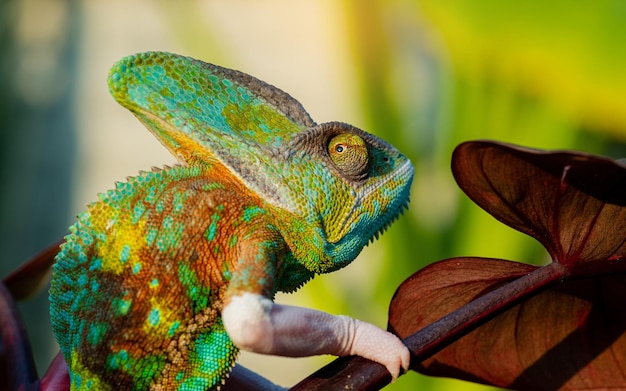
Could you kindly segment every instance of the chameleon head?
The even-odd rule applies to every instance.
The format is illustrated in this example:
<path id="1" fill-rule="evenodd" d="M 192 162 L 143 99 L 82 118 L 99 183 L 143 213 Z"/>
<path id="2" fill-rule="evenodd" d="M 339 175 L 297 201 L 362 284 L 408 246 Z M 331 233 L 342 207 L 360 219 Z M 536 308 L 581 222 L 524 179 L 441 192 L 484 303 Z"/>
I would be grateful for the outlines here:
<path id="1" fill-rule="evenodd" d="M 147 52 L 124 58 L 113 66 L 109 75 L 109 88 L 115 99 L 134 113 L 167 148 L 183 162 L 191 164 L 208 163 L 222 179 L 231 178 L 247 187 L 249 195 L 263 203 L 270 209 L 295 258 L 312 272 L 321 273 L 333 271 L 352 261 L 364 246 L 393 221 L 407 204 L 413 171 L 410 161 L 393 147 L 374 136 L 349 125 L 337 122 L 316 125 L 298 101 L 279 89 L 243 73 L 174 54 L 159 52 Z"/>
<path id="2" fill-rule="evenodd" d="M 285 183 L 289 190 L 284 199 L 302 219 L 286 232 L 295 236 L 286 240 L 294 242 L 292 248 L 307 248 L 304 252 L 295 256 L 309 269 L 317 273 L 325 273 L 341 268 L 354 259 L 365 245 L 388 227 L 408 205 L 409 192 L 413 176 L 413 167 L 409 159 L 383 140 L 350 125 L 337 122 L 330 122 L 312 127 L 298 134 L 286 148 Z"/>

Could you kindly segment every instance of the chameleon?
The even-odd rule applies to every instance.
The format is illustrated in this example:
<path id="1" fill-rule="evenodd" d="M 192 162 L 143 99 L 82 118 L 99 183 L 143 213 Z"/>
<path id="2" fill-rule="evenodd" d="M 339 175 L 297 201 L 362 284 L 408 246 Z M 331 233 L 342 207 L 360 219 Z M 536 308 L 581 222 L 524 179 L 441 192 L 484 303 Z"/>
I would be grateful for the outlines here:
<path id="1" fill-rule="evenodd" d="M 341 122 L 315 123 L 299 102 L 280 89 L 244 73 L 175 54 L 147 51 L 117 61 L 108 74 L 108 87 L 114 99 L 133 113 L 178 160 L 174 165 L 141 172 L 101 194 L 79 214 L 54 262 L 49 298 L 53 330 L 69 370 L 71 390 L 217 390 L 228 377 L 240 349 L 269 354 L 295 357 L 324 354 L 361 356 L 385 365 L 394 379 L 409 367 L 410 353 L 396 336 L 364 321 L 311 309 L 274 303 L 276 292 L 294 292 L 317 274 L 329 273 L 347 265 L 407 208 L 414 169 L 409 159 L 383 140 L 353 126 Z"/>

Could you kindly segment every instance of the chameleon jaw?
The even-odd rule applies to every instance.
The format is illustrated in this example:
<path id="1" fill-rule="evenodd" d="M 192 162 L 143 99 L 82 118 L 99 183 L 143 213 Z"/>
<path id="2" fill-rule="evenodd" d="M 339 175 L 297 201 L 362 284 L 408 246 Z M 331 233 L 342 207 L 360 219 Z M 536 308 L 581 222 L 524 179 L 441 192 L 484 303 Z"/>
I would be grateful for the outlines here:
<path id="1" fill-rule="evenodd" d="M 364 247 L 376 239 L 408 208 L 409 192 L 413 175 L 413 167 L 408 160 L 395 170 L 393 175 L 386 180 L 377 182 L 369 185 L 367 191 L 362 193 L 361 197 L 355 201 L 354 205 L 349 214 L 343 221 L 339 240 L 332 242 L 327 238 L 323 256 L 326 261 L 319 261 L 315 266 L 315 273 L 325 273 L 340 269 L 353 261 Z M 367 211 L 368 207 L 363 204 L 368 202 L 367 195 L 372 193 L 379 194 L 382 187 L 387 186 L 395 181 L 398 188 L 397 193 L 392 197 L 393 201 L 385 206 L 385 210 L 379 211 L 374 215 L 374 219 L 363 219 L 367 214 L 372 213 Z M 372 227 L 374 221 L 384 221 L 378 228 Z M 350 219 L 355 215 L 359 215 L 360 219 Z"/>
<path id="2" fill-rule="evenodd" d="M 361 205 L 365 203 L 368 196 L 372 194 L 376 194 L 380 189 L 394 182 L 399 183 L 401 196 L 396 195 L 392 198 L 395 200 L 404 200 L 399 203 L 392 203 L 385 208 L 390 209 L 384 213 L 387 217 L 386 221 L 377 229 L 369 235 L 369 239 L 366 244 L 371 243 L 381 235 L 396 220 L 402 215 L 404 211 L 408 209 L 409 199 L 409 192 L 412 181 L 414 171 L 411 162 L 407 159 L 401 166 L 397 168 L 395 174 L 383 181 L 364 185 L 365 189 L 359 192 L 360 196 L 355 201 L 354 205 Z M 349 216 L 344 220 L 341 232 L 347 232 L 352 228 L 349 224 L 351 217 L 355 212 L 357 208 L 353 208 Z"/>

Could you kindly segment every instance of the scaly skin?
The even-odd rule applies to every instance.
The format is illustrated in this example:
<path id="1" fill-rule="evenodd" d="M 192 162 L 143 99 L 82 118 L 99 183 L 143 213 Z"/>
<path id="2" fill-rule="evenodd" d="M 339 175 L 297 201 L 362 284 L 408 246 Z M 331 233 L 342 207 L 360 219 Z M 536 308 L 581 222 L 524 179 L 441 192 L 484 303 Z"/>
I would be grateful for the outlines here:
<path id="1" fill-rule="evenodd" d="M 271 303 L 276 291 L 294 291 L 316 274 L 337 270 L 352 261 L 364 246 L 396 218 L 407 204 L 413 169 L 408 159 L 382 140 L 344 123 L 315 124 L 299 103 L 287 94 L 248 75 L 176 55 L 164 53 L 144 53 L 122 59 L 109 72 L 109 86 L 114 99 L 134 113 L 180 161 L 182 165 L 144 172 L 104 194 L 79 216 L 56 259 L 50 295 L 52 325 L 71 373 L 72 389 L 131 389 L 194 390 L 217 389 L 237 358 L 238 346 L 266 353 L 289 355 L 321 354 L 361 354 L 390 367 L 408 365 L 408 351 L 389 334 L 391 358 L 380 358 L 371 346 L 370 328 L 347 318 Z M 311 342 L 289 336 L 295 314 L 309 322 L 299 326 L 311 334 Z M 324 343 L 315 342 L 315 329 Z"/>

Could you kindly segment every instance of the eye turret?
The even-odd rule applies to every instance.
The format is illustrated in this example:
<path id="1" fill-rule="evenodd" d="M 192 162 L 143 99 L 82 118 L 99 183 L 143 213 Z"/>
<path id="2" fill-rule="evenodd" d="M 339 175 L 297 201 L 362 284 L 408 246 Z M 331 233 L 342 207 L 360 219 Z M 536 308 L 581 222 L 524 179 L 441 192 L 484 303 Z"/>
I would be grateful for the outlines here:
<path id="1" fill-rule="evenodd" d="M 367 147 L 365 141 L 357 135 L 349 133 L 343 133 L 333 137 L 328 144 L 328 152 L 331 160 L 340 172 L 352 180 L 360 180 L 365 178 L 368 173 L 368 162 L 369 160 Z"/>

